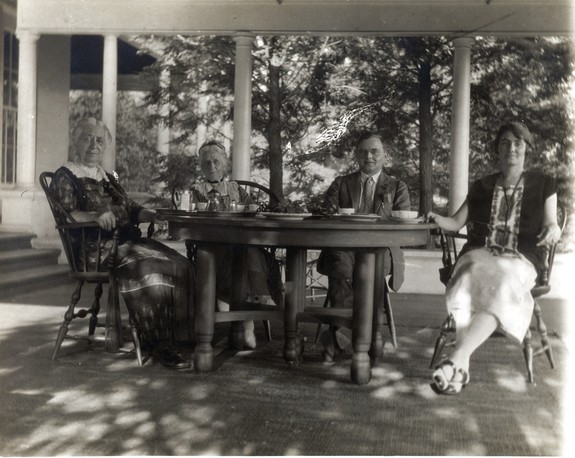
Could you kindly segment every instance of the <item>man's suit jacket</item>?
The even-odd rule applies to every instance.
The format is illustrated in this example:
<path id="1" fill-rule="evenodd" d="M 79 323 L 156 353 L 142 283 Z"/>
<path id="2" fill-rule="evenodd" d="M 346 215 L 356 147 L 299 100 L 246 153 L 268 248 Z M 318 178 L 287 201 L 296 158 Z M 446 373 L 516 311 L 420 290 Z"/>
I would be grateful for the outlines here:
<path id="1" fill-rule="evenodd" d="M 405 183 L 382 172 L 378 179 L 374 194 L 374 213 L 390 218 L 392 210 L 410 210 L 410 199 L 408 189 Z M 332 182 L 325 195 L 325 204 L 327 208 L 359 208 L 361 192 L 361 172 L 358 171 L 347 175 L 338 177 Z M 396 292 L 403 283 L 405 266 L 402 250 L 398 247 L 390 247 L 391 261 L 391 276 L 390 287 Z"/>

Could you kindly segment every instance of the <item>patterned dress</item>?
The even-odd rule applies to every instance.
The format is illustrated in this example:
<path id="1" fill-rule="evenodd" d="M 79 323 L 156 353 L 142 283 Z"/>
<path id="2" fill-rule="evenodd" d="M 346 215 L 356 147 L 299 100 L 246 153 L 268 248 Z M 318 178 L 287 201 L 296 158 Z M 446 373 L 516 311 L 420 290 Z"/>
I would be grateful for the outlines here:
<path id="1" fill-rule="evenodd" d="M 542 224 L 544 201 L 555 192 L 555 180 L 538 172 L 525 172 L 517 185 L 506 189 L 499 184 L 497 175 L 493 175 L 473 183 L 468 196 L 469 214 L 470 243 L 464 246 L 446 290 L 446 304 L 448 312 L 453 314 L 458 328 L 466 327 L 474 313 L 481 312 L 492 314 L 497 320 L 501 331 L 519 342 L 523 340 L 531 320 L 534 304 L 530 291 L 535 286 L 538 273 L 536 238 Z"/>
<path id="2" fill-rule="evenodd" d="M 69 161 L 56 171 L 51 188 L 63 208 L 70 213 L 77 211 L 102 212 L 108 210 L 114 212 L 120 232 L 116 265 L 116 273 L 120 291 L 128 308 L 135 316 L 137 329 L 143 345 L 147 347 L 155 347 L 159 342 L 173 340 L 184 341 L 193 340 L 194 320 L 194 300 L 195 272 L 186 258 L 158 241 L 141 237 L 141 233 L 137 226 L 139 213 L 143 208 L 129 198 L 113 176 L 107 173 L 100 167 L 90 168 Z M 110 249 L 112 232 L 108 232 L 106 239 L 101 242 L 104 253 Z M 89 254 L 89 262 L 94 263 L 97 250 L 95 238 Z"/>

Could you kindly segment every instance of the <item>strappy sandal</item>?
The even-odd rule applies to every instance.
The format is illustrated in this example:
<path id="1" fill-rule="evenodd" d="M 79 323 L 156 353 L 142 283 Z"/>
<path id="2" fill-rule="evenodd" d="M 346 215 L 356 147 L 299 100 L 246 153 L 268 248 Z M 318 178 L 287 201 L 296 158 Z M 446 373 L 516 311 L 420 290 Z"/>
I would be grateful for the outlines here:
<path id="1" fill-rule="evenodd" d="M 437 394 L 452 395 L 459 394 L 464 387 L 469 383 L 470 378 L 468 372 L 460 368 L 458 370 L 451 360 L 445 360 L 437 366 L 432 376 L 433 382 L 430 386 Z M 450 378 L 444 369 L 450 366 L 452 374 Z"/>

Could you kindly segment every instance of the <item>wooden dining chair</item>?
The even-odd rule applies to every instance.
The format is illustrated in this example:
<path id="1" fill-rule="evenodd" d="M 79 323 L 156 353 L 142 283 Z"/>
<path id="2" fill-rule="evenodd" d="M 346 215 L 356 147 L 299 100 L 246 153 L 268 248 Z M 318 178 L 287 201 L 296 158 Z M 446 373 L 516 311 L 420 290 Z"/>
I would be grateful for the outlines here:
<path id="1" fill-rule="evenodd" d="M 117 252 L 118 230 L 114 231 L 113 242 L 107 260 L 104 261 L 102 251 L 96 252 L 95 263 L 88 262 L 88 244 L 100 247 L 102 239 L 102 230 L 95 222 L 79 223 L 61 206 L 50 188 L 55 173 L 49 172 L 42 172 L 39 180 L 52 212 L 70 269 L 69 276 L 76 281 L 76 286 L 72 294 L 70 303 L 64 315 L 64 319 L 59 329 L 51 359 L 55 361 L 65 338 L 79 339 L 68 335 L 69 324 L 77 318 L 86 318 L 89 314 L 88 335 L 88 342 L 98 326 L 98 315 L 100 311 L 100 301 L 103 291 L 103 284 L 109 284 L 107 311 L 105 320 L 106 336 L 106 351 L 117 352 L 123 344 L 119 298 L 119 291 L 114 271 Z M 85 283 L 95 284 L 94 299 L 90 307 L 76 310 L 77 305 L 81 298 L 82 289 Z M 134 319 L 131 314 L 129 318 L 132 339 L 134 344 L 139 366 L 143 364 L 139 340 L 134 323 Z"/>
<path id="2" fill-rule="evenodd" d="M 556 249 L 556 243 L 550 247 L 541 247 L 542 269 L 531 292 L 535 302 L 533 314 L 536 322 L 536 328 L 540 336 L 541 346 L 538 350 L 534 352 L 531 341 L 532 337 L 531 331 L 529 328 L 523 341 L 523 351 L 529 383 L 534 383 L 533 366 L 533 356 L 538 356 L 545 353 L 552 370 L 555 366 L 552 349 L 549 343 L 547 329 L 542 317 L 541 309 L 536 299 L 548 293 L 551 289 L 550 280 Z M 435 235 L 439 235 L 442 252 L 442 262 L 443 266 L 440 270 L 440 279 L 445 285 L 450 277 L 458 257 L 459 253 L 457 240 L 467 241 L 467 236 L 464 234 L 448 232 L 437 230 Z M 440 334 L 436 341 L 430 365 L 432 369 L 445 346 L 451 346 L 455 344 L 456 321 L 450 313 L 439 328 Z M 558 208 L 558 224 L 562 233 L 566 225 L 567 215 L 565 207 L 559 203 Z"/>
<path id="3" fill-rule="evenodd" d="M 244 189 L 254 202 L 260 205 L 265 204 L 267 205 L 267 207 L 272 209 L 278 206 L 280 201 L 279 197 L 267 187 L 259 183 L 247 180 L 233 180 L 237 182 L 240 187 Z"/>
<path id="4" fill-rule="evenodd" d="M 390 290 L 386 277 L 383 280 L 383 300 L 381 304 L 374 304 L 374 326 L 384 318 L 383 324 L 387 326 L 390 336 L 390 341 L 394 348 L 397 348 L 397 338 L 392 306 L 390 295 Z M 313 288 L 324 291 L 325 297 L 323 305 L 324 308 L 332 307 L 330 300 L 329 283 L 327 277 L 320 278 L 322 274 L 316 274 L 317 270 L 315 268 L 317 263 L 317 259 L 308 261 L 307 268 L 307 279 L 309 287 L 313 290 Z M 319 322 L 316 329 L 315 342 L 317 343 L 322 330 L 323 323 Z M 324 286 L 327 282 L 328 288 Z M 384 258 L 380 258 L 381 263 Z"/>

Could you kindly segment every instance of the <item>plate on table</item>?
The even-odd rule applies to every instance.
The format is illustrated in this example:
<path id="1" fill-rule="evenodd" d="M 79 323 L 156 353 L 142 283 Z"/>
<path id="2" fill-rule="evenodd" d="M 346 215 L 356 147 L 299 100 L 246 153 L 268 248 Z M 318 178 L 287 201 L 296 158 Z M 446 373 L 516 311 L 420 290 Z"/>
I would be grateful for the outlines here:
<path id="1" fill-rule="evenodd" d="M 367 222 L 371 222 L 380 220 L 383 218 L 379 215 L 375 214 L 360 214 L 356 213 L 344 214 L 337 214 L 331 215 L 337 219 L 346 221 Z"/>
<path id="2" fill-rule="evenodd" d="M 159 215 L 174 216 L 182 216 L 195 214 L 197 213 L 195 210 L 191 211 L 185 211 L 185 210 L 161 208 L 162 209 L 156 209 L 156 211 Z"/>
<path id="3" fill-rule="evenodd" d="M 390 221 L 397 223 L 404 224 L 417 224 L 425 221 L 424 215 L 419 217 L 413 218 L 402 218 L 392 217 L 391 216 Z"/>
<path id="4" fill-rule="evenodd" d="M 254 216 L 256 212 L 242 211 L 207 211 L 196 211 L 195 214 L 199 216 L 222 217 L 233 217 Z"/>
<path id="5" fill-rule="evenodd" d="M 311 216 L 311 213 L 290 213 L 268 212 L 262 212 L 257 214 L 264 218 L 272 220 L 302 220 Z"/>

